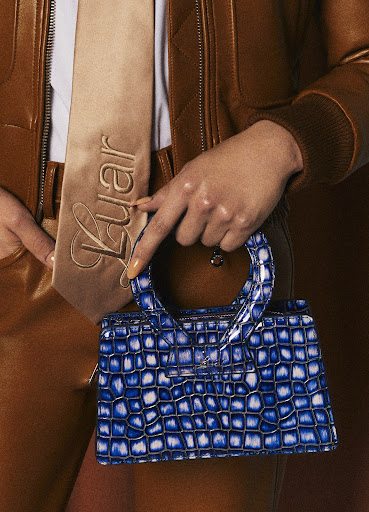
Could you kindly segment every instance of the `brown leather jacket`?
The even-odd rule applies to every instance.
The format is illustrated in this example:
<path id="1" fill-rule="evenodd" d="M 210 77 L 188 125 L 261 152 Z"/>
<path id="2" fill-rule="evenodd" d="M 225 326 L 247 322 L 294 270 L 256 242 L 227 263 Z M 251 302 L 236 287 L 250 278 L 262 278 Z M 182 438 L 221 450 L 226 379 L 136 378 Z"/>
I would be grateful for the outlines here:
<path id="1" fill-rule="evenodd" d="M 296 138 L 304 156 L 304 170 L 289 186 L 295 189 L 310 182 L 338 182 L 369 160 L 369 10 L 369 0 L 278 0 L 168 0 L 170 71 L 170 102 L 173 148 L 174 169 L 177 173 L 186 161 L 260 119 L 270 119 L 288 128 Z M 49 107 L 46 92 L 52 32 L 53 3 L 49 0 L 7 0 L 0 3 L 1 30 L 0 35 L 0 185 L 14 193 L 36 214 L 47 144 L 47 114 Z M 328 72 L 298 94 L 300 61 L 308 26 L 316 19 L 326 48 Z"/>

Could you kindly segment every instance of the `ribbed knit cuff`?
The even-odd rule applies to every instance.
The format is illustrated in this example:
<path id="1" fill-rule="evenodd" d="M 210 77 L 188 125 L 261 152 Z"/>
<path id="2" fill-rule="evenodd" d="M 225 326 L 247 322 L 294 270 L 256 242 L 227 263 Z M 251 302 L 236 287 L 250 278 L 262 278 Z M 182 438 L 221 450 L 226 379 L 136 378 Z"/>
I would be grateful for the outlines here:
<path id="1" fill-rule="evenodd" d="M 311 183 L 336 183 L 342 180 L 349 174 L 351 161 L 354 153 L 354 135 L 351 124 L 344 112 L 336 103 L 323 95 L 311 93 L 299 99 L 291 105 L 282 107 L 272 110 L 262 110 L 254 113 L 248 120 L 247 127 L 261 120 L 270 120 L 286 128 L 295 138 L 302 154 L 304 167 L 302 171 L 289 180 L 287 191 L 296 191 Z"/>

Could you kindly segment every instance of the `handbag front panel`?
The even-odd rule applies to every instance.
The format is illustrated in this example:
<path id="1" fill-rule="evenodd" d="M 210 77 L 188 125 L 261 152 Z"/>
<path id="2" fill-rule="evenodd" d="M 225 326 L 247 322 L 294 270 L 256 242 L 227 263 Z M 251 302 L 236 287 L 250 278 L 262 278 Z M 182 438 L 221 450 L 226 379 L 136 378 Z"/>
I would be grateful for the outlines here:
<path id="1" fill-rule="evenodd" d="M 106 464 L 260 454 L 327 451 L 334 448 L 337 441 L 319 344 L 313 319 L 308 315 L 272 315 L 263 318 L 247 342 L 243 342 L 246 364 L 241 372 L 238 366 L 235 372 L 214 372 L 214 366 L 208 374 L 174 377 L 168 377 L 168 362 L 173 351 L 167 340 L 154 332 L 143 316 L 138 313 L 127 315 L 111 315 L 107 326 L 102 330 L 100 345 L 98 406 L 96 453 L 99 463 Z M 183 325 L 202 344 L 207 345 L 211 339 L 215 346 L 228 324 L 208 319 L 202 321 L 197 320 Z"/>

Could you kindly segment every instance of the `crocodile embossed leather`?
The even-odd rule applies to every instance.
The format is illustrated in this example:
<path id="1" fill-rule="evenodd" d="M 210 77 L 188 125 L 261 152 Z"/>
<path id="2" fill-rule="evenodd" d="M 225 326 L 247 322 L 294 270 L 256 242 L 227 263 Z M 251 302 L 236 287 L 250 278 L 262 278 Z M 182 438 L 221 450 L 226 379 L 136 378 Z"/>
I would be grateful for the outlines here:
<path id="1" fill-rule="evenodd" d="M 168 312 L 153 286 L 151 265 L 130 283 L 141 312 L 107 315 L 103 321 L 100 339 L 98 409 L 96 447 L 97 460 L 103 464 L 110 464 L 278 453 L 299 453 L 325 451 L 335 448 L 337 439 L 316 328 L 307 303 L 301 299 L 270 303 L 274 281 L 274 269 L 272 253 L 264 234 L 257 232 L 246 243 L 250 258 L 250 276 L 233 304 L 224 307 Z"/>

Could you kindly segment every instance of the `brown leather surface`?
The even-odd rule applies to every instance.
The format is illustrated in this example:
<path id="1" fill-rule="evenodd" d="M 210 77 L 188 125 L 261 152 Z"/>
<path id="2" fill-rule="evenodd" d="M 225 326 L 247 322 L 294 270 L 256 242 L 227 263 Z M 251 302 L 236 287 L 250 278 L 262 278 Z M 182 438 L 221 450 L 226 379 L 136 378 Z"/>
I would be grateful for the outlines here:
<path id="1" fill-rule="evenodd" d="M 60 512 L 64 510 L 91 435 L 95 420 L 95 388 L 88 387 L 88 381 L 97 359 L 99 329 L 68 304 L 51 286 L 51 272 L 28 252 L 0 272 L 1 301 L 0 306 L 0 372 L 2 376 L 0 403 L 0 473 L 5 476 L 0 480 L 0 510 L 7 512 Z M 98 479 L 101 471 L 112 473 L 114 482 L 121 478 L 124 486 L 132 492 L 131 484 L 134 480 L 134 495 L 127 504 L 127 512 L 134 502 L 135 512 L 162 511 L 164 482 L 170 481 L 169 491 L 165 493 L 166 506 L 175 511 L 193 510 L 196 505 L 203 511 L 222 512 L 227 503 L 227 510 L 238 512 L 240 508 L 252 506 L 255 512 L 273 511 L 285 460 L 277 457 L 248 457 L 229 460 L 191 461 L 157 464 L 136 465 L 130 469 L 96 468 L 97 463 L 90 460 Z M 268 227 L 266 234 L 273 247 L 277 265 L 277 282 L 274 299 L 290 296 L 292 283 L 292 268 L 291 251 L 284 223 L 281 219 Z M 183 479 L 190 481 L 191 476 L 191 501 L 183 486 Z M 54 225 L 51 229 L 56 232 L 57 219 L 45 219 Z M 206 280 L 203 275 L 200 286 L 206 288 Z M 92 512 L 98 500 L 88 508 Z M 55 171 L 56 165 L 52 164 L 48 167 Z M 242 275 L 248 274 L 246 266 Z M 191 290 L 197 289 L 192 282 Z"/>
<path id="2" fill-rule="evenodd" d="M 367 297 L 368 284 L 363 273 L 368 259 L 367 236 L 366 170 L 349 179 L 354 186 L 339 185 L 337 194 L 320 195 L 315 189 L 297 204 L 300 212 L 293 225 L 298 261 L 305 262 L 311 248 L 315 248 L 308 266 L 299 264 L 297 290 L 306 298 L 311 296 L 322 339 L 327 339 L 326 360 L 342 446 L 333 455 L 294 458 L 288 474 L 286 491 L 282 500 L 283 510 L 363 512 L 367 505 L 368 455 L 360 440 L 367 437 L 366 367 Z M 66 306 L 61 304 L 49 288 L 47 271 L 21 250 L 1 264 L 12 264 L 0 271 L 2 291 L 2 346 L 1 375 L 11 375 L 14 367 L 20 368 L 15 384 L 9 380 L 1 418 L 3 432 L 2 449 L 3 501 L 18 482 L 27 499 L 34 511 L 46 510 L 57 511 L 53 503 L 42 505 L 39 494 L 28 494 L 34 485 L 64 492 L 74 478 L 76 463 L 72 472 L 63 466 L 66 444 L 75 461 L 80 461 L 89 432 L 81 432 L 80 424 L 58 423 L 76 410 L 92 418 L 93 398 L 84 386 L 96 353 L 94 338 L 81 317 L 75 317 Z M 204 5 L 202 22 L 208 29 L 205 51 L 208 88 L 204 97 L 208 113 L 205 120 L 208 145 L 223 140 L 244 127 L 245 120 L 255 109 L 274 108 L 289 102 L 291 86 L 295 86 L 295 65 L 304 36 L 304 29 L 316 1 L 253 2 L 208 0 Z M 37 201 L 39 166 L 39 145 L 43 115 L 44 51 L 49 2 L 45 0 L 18 0 L 17 23 L 7 25 L 2 37 L 12 45 L 15 36 L 17 51 L 12 57 L 10 47 L 5 44 L 0 47 L 0 70 L 8 78 L 0 84 L 0 184 L 17 195 L 35 212 Z M 368 83 L 368 0 L 325 0 L 319 3 L 322 7 L 322 35 L 328 48 L 329 64 L 336 66 L 332 72 L 314 86 L 314 90 L 339 102 L 352 126 L 356 151 L 353 168 L 368 160 Z M 202 150 L 198 139 L 200 127 L 197 22 L 194 10 L 195 1 L 170 2 L 171 121 L 175 149 L 173 156 L 176 171 Z M 257 11 L 264 23 L 258 35 L 259 50 L 250 67 L 238 69 L 237 49 L 250 47 L 252 30 L 236 30 L 237 23 Z M 266 14 L 272 3 L 285 31 L 280 33 L 286 50 L 274 57 L 268 30 L 279 30 Z M 68 387 L 66 406 L 60 407 L 61 392 L 49 388 L 52 379 Z M 44 448 L 49 442 L 55 447 L 56 461 L 45 466 Z M 364 391 L 352 400 L 351 385 L 347 387 L 346 374 Z M 11 20 L 10 2 L 3 2 L 0 11 L 3 20 Z M 44 424 L 41 439 L 33 437 L 34 449 L 30 449 L 30 432 Z M 282 84 L 278 68 L 284 67 L 287 58 L 291 71 Z M 85 340 L 80 347 L 72 342 L 77 331 Z M 11 410 L 7 405 L 19 396 L 19 408 Z M 7 510 L 25 510 L 19 503 L 12 503 Z M 262 83 L 256 79 L 264 73 L 274 75 Z M 310 267 L 324 255 L 324 265 Z M 46 348 L 44 355 L 33 358 L 37 350 Z M 36 395 L 29 382 L 39 382 Z M 48 476 L 40 475 L 38 467 L 44 466 Z M 297 506 L 295 498 L 297 490 L 302 497 Z M 36 423 L 34 410 L 42 411 Z M 18 333 L 22 344 L 14 340 L 14 333 Z M 35 316 L 42 321 L 35 328 Z M 307 478 L 301 487 L 301 474 Z M 30 462 L 32 471 L 24 473 Z M 58 482 L 51 481 L 58 474 Z M 347 276 L 356 277 L 348 282 Z"/>
<path id="3" fill-rule="evenodd" d="M 46 168 L 44 185 L 43 200 L 43 215 L 44 219 L 55 219 L 57 209 L 60 205 L 61 193 L 64 171 L 64 164 L 56 162 L 49 161 Z"/>
<path id="4" fill-rule="evenodd" d="M 46 31 L 48 24 L 49 2 L 45 0 L 17 0 L 17 2 L 1 2 L 0 15 L 2 20 L 1 41 L 8 44 L 0 44 L 0 68 L 4 65 L 4 73 L 0 78 L 0 152 L 1 156 L 0 175 L 0 185 L 10 191 L 23 201 L 35 215 L 38 199 L 38 187 L 40 167 L 40 143 L 43 119 L 45 67 L 45 59 L 44 55 L 46 40 Z"/>
<path id="5" fill-rule="evenodd" d="M 354 4 L 335 0 L 296 2 L 243 1 L 217 2 L 213 0 L 179 2 L 168 0 L 170 76 L 170 99 L 174 165 L 175 173 L 179 172 L 185 163 L 201 153 L 201 125 L 204 124 L 204 148 L 208 149 L 248 126 L 252 115 L 256 111 L 261 115 L 256 119 L 271 119 L 289 129 L 298 141 L 304 157 L 304 170 L 294 184 L 294 188 L 318 181 L 333 183 L 338 182 L 369 159 L 367 136 L 369 128 L 369 105 L 363 100 L 368 94 L 369 52 L 369 3 L 365 0 L 355 0 Z M 307 27 L 312 20 L 313 11 L 319 18 L 320 30 L 328 51 L 328 72 L 298 94 L 298 84 L 300 59 Z M 332 167 L 329 162 L 337 152 L 339 157 Z M 327 151 L 321 151 L 318 142 L 321 138 Z M 199 51 L 199 29 L 201 33 L 201 51 Z M 286 110 L 278 108 L 289 105 Z"/>
<path id="6" fill-rule="evenodd" d="M 250 510 L 254 512 L 276 512 L 277 503 L 283 477 L 286 457 L 238 457 L 227 459 L 215 459 L 195 461 L 181 461 L 150 464 L 137 464 L 129 466 L 99 468 L 94 456 L 94 445 L 92 440 L 66 512 L 78 512 L 83 509 L 92 512 L 100 512 L 101 507 L 109 507 L 110 512 L 160 512 L 165 509 L 174 512 L 216 512 Z M 284 223 L 276 221 L 265 230 L 267 236 L 274 250 L 277 278 L 275 292 L 273 296 L 276 300 L 290 296 L 292 284 L 292 268 L 291 249 Z M 196 281 L 192 282 L 192 289 L 198 290 L 202 286 L 207 288 L 208 293 L 212 283 L 203 277 L 200 286 Z M 247 273 L 246 267 L 243 274 Z"/>
<path id="7" fill-rule="evenodd" d="M 170 97 L 174 168 L 177 173 L 186 162 L 201 153 L 200 116 L 205 124 L 207 148 L 243 129 L 250 115 L 257 109 L 261 111 L 288 104 L 296 96 L 299 57 L 304 40 L 306 27 L 311 19 L 314 6 L 319 8 L 321 32 L 327 47 L 328 63 L 333 69 L 300 94 L 312 96 L 317 93 L 328 101 L 327 114 L 335 122 L 338 115 L 349 124 L 343 124 L 342 138 L 353 156 L 350 168 L 344 161 L 329 179 L 337 181 L 369 159 L 367 140 L 369 107 L 364 99 L 368 93 L 369 46 L 368 35 L 369 4 L 364 0 L 347 3 L 343 0 L 306 1 L 292 2 L 285 0 L 277 3 L 240 1 L 220 2 L 201 0 L 200 24 L 203 36 L 204 87 L 200 94 L 198 22 L 195 0 L 180 2 L 169 1 Z M 49 6 L 49 0 L 18 0 L 17 4 L 5 2 L 1 12 L 7 23 L 1 36 L 6 44 L 0 47 L 0 70 L 3 65 L 3 80 L 0 84 L 0 151 L 2 157 L 0 172 L 0 184 L 18 196 L 35 212 L 37 201 L 40 160 L 39 147 L 43 121 L 44 83 L 45 66 L 44 55 Z M 297 133 L 299 129 L 299 121 L 297 116 L 288 118 L 289 128 Z M 339 105 L 337 112 L 329 114 L 335 104 Z M 333 151 L 336 141 L 327 140 Z M 321 129 L 316 122 L 315 131 Z M 352 133 L 356 138 L 350 143 Z"/>
<path id="8" fill-rule="evenodd" d="M 197 243 L 190 247 L 184 247 L 178 244 L 173 236 L 168 238 L 158 251 L 155 257 L 155 279 L 160 285 L 161 291 L 175 304 L 182 308 L 216 306 L 231 303 L 245 281 L 249 270 L 249 261 L 247 253 L 243 247 L 230 253 L 221 252 L 225 262 L 220 269 L 209 264 L 214 250 Z M 57 232 L 57 224 L 53 221 L 57 216 L 58 207 L 60 202 L 64 165 L 56 162 L 48 162 L 44 191 L 44 217 L 41 225 L 50 235 L 56 238 Z M 150 190 L 151 194 L 158 190 L 173 177 L 171 146 L 152 153 L 151 177 Z M 273 245 L 278 244 L 278 235 L 275 239 L 274 227 L 281 223 L 286 231 L 285 219 L 288 208 L 284 198 L 262 228 L 270 239 Z M 280 282 L 286 282 L 290 268 L 285 262 L 286 254 L 292 262 L 292 255 L 284 251 L 278 251 L 276 255 L 277 272 L 280 277 Z M 281 297 L 292 296 L 292 281 L 289 286 Z M 132 302 L 126 306 L 125 310 L 136 309 L 136 303 Z"/>
<path id="9" fill-rule="evenodd" d="M 95 414 L 95 392 L 86 384 L 97 361 L 97 338 L 99 329 L 68 305 L 51 287 L 51 272 L 28 252 L 12 265 L 0 270 L 0 296 L 0 353 L 1 390 L 0 408 L 0 510 L 7 512 L 58 512 L 63 510 L 93 429 Z"/>

